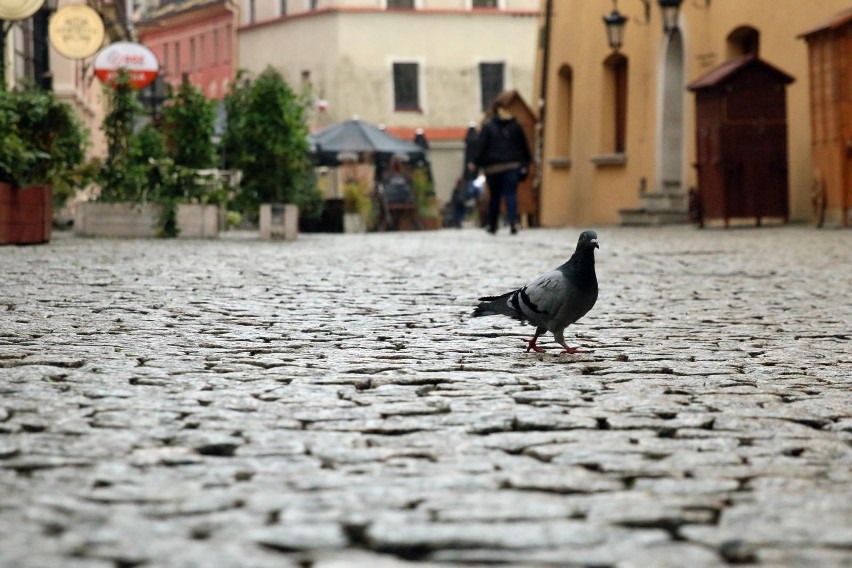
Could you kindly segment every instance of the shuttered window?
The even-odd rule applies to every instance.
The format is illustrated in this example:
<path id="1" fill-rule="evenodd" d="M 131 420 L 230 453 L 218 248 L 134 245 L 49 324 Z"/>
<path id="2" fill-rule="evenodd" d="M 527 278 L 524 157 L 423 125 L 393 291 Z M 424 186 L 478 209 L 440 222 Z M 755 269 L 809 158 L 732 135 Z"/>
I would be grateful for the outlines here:
<path id="1" fill-rule="evenodd" d="M 419 88 L 419 64 L 410 62 L 395 62 L 393 66 L 394 110 L 399 111 L 420 111 Z"/>

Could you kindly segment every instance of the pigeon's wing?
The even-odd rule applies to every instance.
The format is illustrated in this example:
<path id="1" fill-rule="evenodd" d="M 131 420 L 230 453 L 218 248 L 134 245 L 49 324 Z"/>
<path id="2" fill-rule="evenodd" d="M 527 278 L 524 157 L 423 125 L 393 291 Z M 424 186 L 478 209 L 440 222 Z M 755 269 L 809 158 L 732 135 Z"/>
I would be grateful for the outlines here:
<path id="1" fill-rule="evenodd" d="M 508 300 L 509 305 L 516 311 L 524 316 L 529 321 L 538 325 L 545 324 L 559 312 L 565 301 L 569 290 L 569 286 L 563 273 L 558 270 L 553 270 L 542 275 L 511 294 Z"/>

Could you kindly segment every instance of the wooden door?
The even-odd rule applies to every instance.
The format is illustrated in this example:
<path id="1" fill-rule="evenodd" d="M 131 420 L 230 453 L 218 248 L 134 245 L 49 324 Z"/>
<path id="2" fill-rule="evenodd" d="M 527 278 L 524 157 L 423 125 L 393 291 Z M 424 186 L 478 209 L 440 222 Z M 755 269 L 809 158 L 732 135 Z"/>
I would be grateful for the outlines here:
<path id="1" fill-rule="evenodd" d="M 722 167 L 725 189 L 725 218 L 740 217 L 755 217 L 758 222 L 765 217 L 780 217 L 788 219 L 787 129 L 784 124 L 743 123 L 723 127 L 722 143 L 723 149 Z"/>

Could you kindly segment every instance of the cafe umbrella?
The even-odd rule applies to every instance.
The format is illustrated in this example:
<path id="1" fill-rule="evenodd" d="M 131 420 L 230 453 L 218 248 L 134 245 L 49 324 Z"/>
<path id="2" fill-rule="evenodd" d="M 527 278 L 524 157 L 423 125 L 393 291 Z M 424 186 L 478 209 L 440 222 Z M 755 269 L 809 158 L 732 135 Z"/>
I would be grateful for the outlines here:
<path id="1" fill-rule="evenodd" d="M 335 166 L 348 159 L 358 162 L 371 161 L 378 163 L 384 163 L 394 156 L 399 156 L 408 161 L 414 161 L 426 158 L 424 149 L 415 143 L 400 139 L 371 124 L 356 118 L 327 126 L 322 130 L 308 136 L 310 151 L 316 165 L 325 166 Z M 373 159 L 369 159 L 370 153 L 375 155 Z"/>

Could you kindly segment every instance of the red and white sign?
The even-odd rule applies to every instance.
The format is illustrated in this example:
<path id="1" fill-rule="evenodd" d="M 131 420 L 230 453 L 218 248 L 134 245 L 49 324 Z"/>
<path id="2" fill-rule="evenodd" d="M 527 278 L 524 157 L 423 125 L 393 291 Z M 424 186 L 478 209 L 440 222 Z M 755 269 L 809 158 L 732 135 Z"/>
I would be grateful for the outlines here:
<path id="1" fill-rule="evenodd" d="M 159 72 L 159 63 L 154 53 L 144 45 L 128 42 L 116 42 L 102 49 L 96 57 L 94 65 L 96 75 L 101 81 L 111 84 L 115 81 L 121 68 L 125 68 L 129 74 L 131 88 L 140 89 L 150 84 L 157 76 Z"/>

